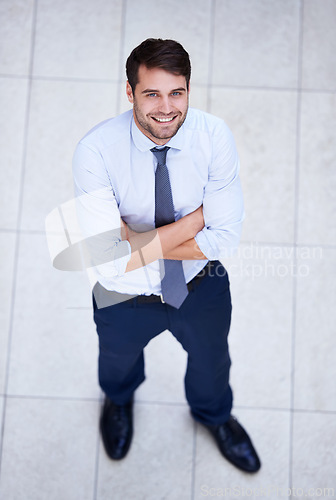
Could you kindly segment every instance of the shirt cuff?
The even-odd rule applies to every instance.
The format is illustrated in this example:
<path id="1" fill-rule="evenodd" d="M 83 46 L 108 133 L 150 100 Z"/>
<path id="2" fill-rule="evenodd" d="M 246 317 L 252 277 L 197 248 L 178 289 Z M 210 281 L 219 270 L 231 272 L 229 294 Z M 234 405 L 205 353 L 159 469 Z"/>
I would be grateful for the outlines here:
<path id="1" fill-rule="evenodd" d="M 200 249 L 207 259 L 212 260 L 219 260 L 225 258 L 232 257 L 236 253 L 239 241 L 239 238 L 223 238 L 219 239 L 216 235 L 214 231 L 206 228 L 203 228 L 195 237 L 196 242 Z"/>
<path id="2" fill-rule="evenodd" d="M 111 278 L 124 275 L 126 270 L 127 265 L 131 257 L 131 247 L 130 243 L 126 240 L 117 243 L 112 247 L 110 256 L 111 258 L 109 262 L 99 265 L 95 266 L 98 273 L 102 276 L 107 278 Z"/>
<path id="3" fill-rule="evenodd" d="M 208 232 L 207 228 L 203 228 L 203 230 L 197 233 L 195 237 L 196 242 L 198 245 L 203 254 L 205 255 L 208 260 L 215 260 L 218 258 L 216 257 L 217 251 L 211 245 L 211 243 L 208 238 L 206 232 Z"/>

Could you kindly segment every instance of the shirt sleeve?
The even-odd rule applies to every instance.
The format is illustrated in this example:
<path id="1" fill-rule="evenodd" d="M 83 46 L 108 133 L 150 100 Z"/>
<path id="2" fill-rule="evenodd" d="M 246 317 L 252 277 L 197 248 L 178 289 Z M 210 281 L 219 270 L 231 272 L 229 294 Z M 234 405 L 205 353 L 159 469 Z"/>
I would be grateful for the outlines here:
<path id="1" fill-rule="evenodd" d="M 203 208 L 205 227 L 196 235 L 195 239 L 203 254 L 210 260 L 216 260 L 228 257 L 235 252 L 239 244 L 243 221 L 245 216 L 242 192 L 239 176 L 239 159 L 232 133 L 223 121 L 214 133 L 212 142 L 213 146 L 208 181 L 204 191 Z"/>
<path id="2" fill-rule="evenodd" d="M 123 275 L 131 255 L 131 248 L 128 241 L 122 241 L 121 232 L 121 222 L 120 213 L 111 182 L 102 157 L 100 153 L 83 143 L 79 143 L 73 157 L 73 173 L 76 208 L 78 222 L 85 244 L 87 267 L 95 267 L 97 272 L 104 277 L 109 278 Z"/>

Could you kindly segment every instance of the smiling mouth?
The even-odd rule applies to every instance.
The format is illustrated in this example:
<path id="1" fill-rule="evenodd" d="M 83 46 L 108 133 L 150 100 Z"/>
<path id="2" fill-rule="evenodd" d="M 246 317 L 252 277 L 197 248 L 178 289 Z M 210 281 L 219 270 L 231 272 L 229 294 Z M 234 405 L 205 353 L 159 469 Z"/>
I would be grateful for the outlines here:
<path id="1" fill-rule="evenodd" d="M 173 116 L 175 117 L 166 118 L 152 117 L 152 119 L 159 123 L 170 123 L 175 119 L 177 115 Z"/>

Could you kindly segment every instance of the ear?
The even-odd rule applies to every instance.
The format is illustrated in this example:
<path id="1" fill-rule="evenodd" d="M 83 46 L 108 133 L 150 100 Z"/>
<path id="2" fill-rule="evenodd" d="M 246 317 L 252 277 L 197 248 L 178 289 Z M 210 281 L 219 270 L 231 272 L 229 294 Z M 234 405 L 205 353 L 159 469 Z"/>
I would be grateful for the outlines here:
<path id="1" fill-rule="evenodd" d="M 189 79 L 188 89 L 187 90 L 189 96 L 190 93 L 190 81 Z"/>
<path id="2" fill-rule="evenodd" d="M 133 104 L 133 94 L 131 86 L 127 80 L 126 87 L 126 94 L 129 101 L 129 102 Z"/>

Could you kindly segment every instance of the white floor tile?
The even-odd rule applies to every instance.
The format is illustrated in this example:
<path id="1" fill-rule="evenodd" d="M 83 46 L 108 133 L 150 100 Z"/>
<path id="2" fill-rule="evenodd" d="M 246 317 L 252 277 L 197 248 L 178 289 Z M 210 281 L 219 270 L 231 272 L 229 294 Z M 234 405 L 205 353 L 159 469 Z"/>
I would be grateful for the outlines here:
<path id="1" fill-rule="evenodd" d="M 295 153 L 296 125 L 296 96 L 293 92 L 244 90 L 233 90 L 214 88 L 211 92 L 211 107 L 210 111 L 225 120 L 232 131 L 236 141 L 241 163 L 241 177 L 244 197 L 246 216 L 243 227 L 242 239 L 249 241 L 265 241 L 270 242 L 292 244 L 294 236 Z"/>
<path id="2" fill-rule="evenodd" d="M 0 396 L 0 425 L 2 429 L 3 416 L 3 412 L 4 398 L 3 396 Z M 0 435 L 0 449 L 2 449 L 2 443 L 3 437 L 4 436 Z"/>
<path id="3" fill-rule="evenodd" d="M 201 86 L 193 85 L 193 82 L 191 80 L 190 104 L 189 102 L 190 106 L 201 110 L 206 112 L 209 110 L 207 109 L 208 103 L 208 87 L 204 86 Z"/>
<path id="4" fill-rule="evenodd" d="M 31 43 L 32 30 L 33 24 L 33 12 L 34 0 L 2 0 L 0 7 L 0 37 L 2 41 L 0 52 L 0 73 L 15 75 L 27 75 L 29 71 Z"/>
<path id="5" fill-rule="evenodd" d="M 24 144 L 25 120 L 28 81 L 24 79 L 0 78 L 0 104 L 1 108 L 0 121 L 0 139 L 1 159 L 0 166 L 2 174 L 1 178 L 0 195 L 0 229 L 16 229 L 19 204 L 20 185 L 21 177 L 23 148 Z"/>
<path id="6" fill-rule="evenodd" d="M 132 107 L 132 106 L 128 100 L 126 94 L 126 74 L 123 82 L 119 84 L 118 89 L 118 113 L 120 114 L 133 108 Z"/>
<path id="7" fill-rule="evenodd" d="M 97 500 L 129 498 L 148 500 L 217 497 L 259 496 L 275 500 L 288 491 L 290 472 L 290 401 L 292 330 L 295 175 L 296 146 L 300 147 L 298 240 L 301 245 L 310 245 L 308 254 L 298 253 L 295 335 L 294 407 L 295 411 L 293 427 L 292 486 L 305 492 L 314 487 L 315 496 L 335 496 L 334 463 L 336 373 L 334 369 L 335 249 L 314 250 L 311 245 L 335 245 L 335 102 L 335 59 L 335 0 L 282 0 L 168 1 L 104 0 L 37 1 L 37 25 L 33 26 L 34 0 L 2 0 L 0 7 L 0 59 L 2 182 L 0 190 L 0 229 L 16 229 L 26 101 L 31 41 L 35 34 L 34 75 L 30 108 L 22 222 L 22 229 L 44 231 L 45 216 L 57 206 L 73 198 L 71 160 L 77 141 L 95 124 L 129 108 L 125 95 L 125 62 L 131 50 L 147 37 L 174 38 L 182 43 L 191 56 L 192 70 L 190 105 L 222 117 L 232 130 L 238 146 L 246 212 L 242 244 L 238 256 L 223 264 L 229 269 L 234 315 L 229 339 L 232 361 L 231 380 L 234 392 L 234 413 L 247 429 L 263 462 L 261 472 L 252 476 L 238 471 L 221 456 L 213 439 L 203 427 L 193 422 L 184 395 L 183 380 L 187 355 L 167 330 L 146 346 L 146 380 L 136 392 L 134 441 L 128 456 L 122 462 L 109 461 L 100 442 Z M 20 236 L 20 251 L 16 290 L 0 487 L 0 497 L 9 500 L 92 500 L 94 491 L 100 389 L 97 378 L 98 342 L 92 317 L 91 294 L 86 275 L 61 272 L 52 268 L 44 234 L 24 234 Z M 1 424 L 16 233 L 0 231 L 2 264 L 0 356 L 0 423 Z M 296 144 L 297 94 L 301 7 L 303 15 L 302 87 L 316 92 L 303 91 L 301 106 L 301 136 Z M 96 401 L 29 400 L 28 396 L 92 398 Z M 250 242 L 270 242 L 261 254 Z M 255 86 L 287 90 L 256 90 Z M 212 105 L 207 109 L 209 91 Z M 207 88 L 208 81 L 218 87 Z"/>
<path id="8" fill-rule="evenodd" d="M 233 308 L 231 330 L 229 336 L 230 351 L 232 360 L 231 379 L 234 392 L 235 403 L 239 405 L 259 407 L 288 408 L 290 403 L 291 338 L 292 304 L 292 253 L 291 248 L 246 246 L 242 245 L 237 256 L 223 263 L 227 269 L 230 277 Z"/>
<path id="9" fill-rule="evenodd" d="M 336 49 L 336 35 L 334 27 L 336 23 L 336 3 L 332 0 L 325 0 L 322 2 L 316 2 L 313 0 L 305 0 L 304 7 L 303 41 L 302 82 L 303 88 L 329 90 L 336 90 L 336 67 L 334 61 L 334 57 Z"/>
<path id="10" fill-rule="evenodd" d="M 59 205 L 73 198 L 72 163 L 72 157 L 78 141 L 96 124 L 115 115 L 117 86 L 113 84 L 98 83 L 47 81 L 34 81 L 31 106 L 31 111 L 23 203 L 23 209 L 22 228 L 33 230 L 44 230 L 44 223 L 46 215 Z"/>
<path id="11" fill-rule="evenodd" d="M 164 0 L 156 0 L 155 7 L 150 0 L 128 0 L 127 5 L 125 27 L 125 39 L 123 57 L 125 61 L 134 48 L 147 38 L 173 39 L 181 43 L 190 56 L 192 67 L 192 81 L 196 84 L 204 84 L 208 82 L 208 75 L 210 48 L 211 26 L 211 10 L 208 3 L 198 0 L 185 0 L 181 2 L 177 0 L 172 0 L 168 3 Z"/>
<path id="12" fill-rule="evenodd" d="M 278 498 L 274 490 L 284 488 L 287 492 L 288 484 L 289 430 L 289 413 L 279 411 L 243 410 L 235 410 L 234 414 L 246 430 L 251 438 L 262 463 L 261 469 L 255 474 L 248 474 L 239 470 L 229 463 L 221 454 L 214 439 L 206 429 L 198 424 L 197 431 L 196 461 L 195 478 L 195 499 L 199 500 L 207 496 L 231 498 L 246 497 L 256 498 L 263 497 L 273 499 Z"/>
<path id="13" fill-rule="evenodd" d="M 301 250 L 302 254 L 298 262 L 298 269 L 299 273 L 297 288 L 297 310 L 295 346 L 295 408 L 301 409 L 324 410 L 336 411 L 336 372 L 335 361 L 336 355 L 335 332 L 336 313 L 335 309 L 336 295 L 335 273 L 336 269 L 336 250 L 331 250 L 311 247 Z"/>
<path id="14" fill-rule="evenodd" d="M 21 235 L 15 304 L 15 316 L 12 337 L 9 383 L 8 393 L 18 395 L 85 397 L 97 397 L 100 393 L 97 382 L 97 364 L 98 342 L 91 309 L 82 309 L 82 303 L 88 304 L 90 291 L 86 275 L 57 271 L 51 265 L 44 235 Z"/>
<path id="15" fill-rule="evenodd" d="M 97 78 L 104 79 L 109 78 L 115 80 L 119 79 L 119 65 L 122 0 L 114 0 L 107 2 L 103 0 L 62 0 L 56 3 L 50 0 L 46 0 L 38 3 L 34 60 L 34 74 L 40 76 L 74 78 Z"/>
<path id="16" fill-rule="evenodd" d="M 186 368 L 187 354 L 179 343 L 168 330 L 151 340 L 145 349 L 145 364 L 146 380 L 137 391 L 137 398 L 141 401 L 155 401 L 178 402 L 186 404 L 184 388 L 184 377 Z"/>
<path id="17" fill-rule="evenodd" d="M 260 86 L 287 87 L 296 87 L 298 75 L 298 52 L 300 3 L 289 0 L 278 2 L 274 0 L 229 0 L 216 3 L 213 69 L 212 82 L 217 85 Z"/>
<path id="18" fill-rule="evenodd" d="M 313 490 L 309 497 L 336 498 L 335 464 L 336 462 L 336 453 L 334 443 L 334 438 L 336 434 L 336 414 L 306 413 L 296 413 L 294 417 L 293 442 L 293 466 L 292 477 L 293 487 L 298 491 L 296 496 L 308 496 L 309 490 Z M 299 489 L 304 489 L 303 495 Z M 333 488 L 327 492 L 326 488 Z"/>
<path id="19" fill-rule="evenodd" d="M 193 446 L 193 428 L 194 424 L 186 409 L 167 405 L 141 404 L 135 404 L 134 411 L 134 436 L 130 451 L 123 460 L 118 462 L 110 460 L 101 446 L 101 452 L 99 465 L 98 488 L 97 500 L 109 500 L 113 491 L 113 498 L 128 498 L 152 500 L 162 499 L 171 500 L 179 500 L 183 498 L 190 498 L 192 454 Z"/>
<path id="20" fill-rule="evenodd" d="M 300 244 L 336 244 L 336 227 L 335 223 L 336 205 L 336 172 L 335 165 L 336 145 L 334 131 L 336 127 L 336 94 L 303 93 L 301 111 L 300 166 L 299 207 L 299 216 L 298 239 Z"/>
<path id="21" fill-rule="evenodd" d="M 6 416 L 2 463 L 2 474 L 0 486 L 0 496 L 8 500 L 25 500 L 29 499 L 40 500 L 58 500 L 62 498 L 68 500 L 92 500 L 93 496 L 97 435 L 98 403 L 76 401 L 13 399 L 8 397 L 6 409 Z"/>
<path id="22" fill-rule="evenodd" d="M 7 355 L 8 341 L 10 322 L 10 311 L 12 296 L 14 258 L 16 235 L 8 233 L 0 233 L 0 258 L 3 265 L 2 267 L 0 293 L 0 319 L 1 323 L 0 338 L 0 394 L 4 392 L 5 388 L 5 382 L 7 362 Z"/>

